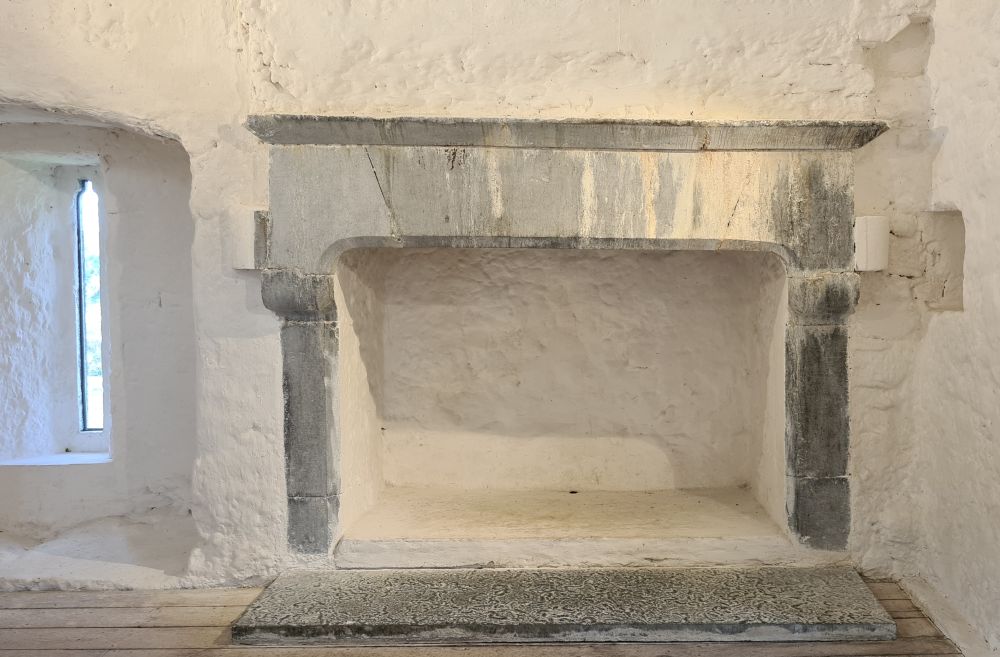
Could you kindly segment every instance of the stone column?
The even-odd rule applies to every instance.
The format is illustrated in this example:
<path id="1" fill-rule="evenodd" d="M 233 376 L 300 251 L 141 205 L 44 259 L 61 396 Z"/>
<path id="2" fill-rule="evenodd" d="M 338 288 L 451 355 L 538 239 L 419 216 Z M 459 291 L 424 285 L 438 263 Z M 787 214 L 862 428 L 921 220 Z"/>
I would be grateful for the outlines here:
<path id="1" fill-rule="evenodd" d="M 331 545 L 339 509 L 339 464 L 337 459 L 339 438 L 336 410 L 338 355 L 338 331 L 334 298 L 334 277 L 330 275 L 304 275 L 293 271 L 272 269 L 263 271 L 262 294 L 265 305 L 284 320 L 281 332 L 283 366 L 284 430 L 285 468 L 288 504 L 288 538 L 291 549 L 306 553 L 327 553 Z"/>
<path id="2" fill-rule="evenodd" d="M 786 334 L 786 440 L 787 510 L 790 528 L 806 544 L 813 548 L 837 550 L 846 548 L 850 528 L 850 495 L 847 469 L 850 431 L 848 397 L 847 320 L 858 300 L 859 280 L 854 272 L 796 272 L 789 275 L 789 317 Z"/>

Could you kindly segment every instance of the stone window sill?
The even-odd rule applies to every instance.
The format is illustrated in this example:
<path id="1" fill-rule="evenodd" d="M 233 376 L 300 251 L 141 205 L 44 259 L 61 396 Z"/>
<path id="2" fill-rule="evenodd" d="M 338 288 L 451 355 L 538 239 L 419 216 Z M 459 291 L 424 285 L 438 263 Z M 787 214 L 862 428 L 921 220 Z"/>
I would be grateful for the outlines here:
<path id="1" fill-rule="evenodd" d="M 111 462 L 111 454 L 106 452 L 71 452 L 4 460 L 0 461 L 0 467 L 5 466 L 46 466 L 102 464 Z"/>

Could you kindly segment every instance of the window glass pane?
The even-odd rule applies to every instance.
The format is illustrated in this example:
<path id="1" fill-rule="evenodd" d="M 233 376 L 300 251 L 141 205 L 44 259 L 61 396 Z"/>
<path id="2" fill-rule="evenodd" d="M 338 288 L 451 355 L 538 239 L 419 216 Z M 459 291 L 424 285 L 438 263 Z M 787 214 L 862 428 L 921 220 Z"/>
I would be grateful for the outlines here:
<path id="1" fill-rule="evenodd" d="M 82 425 L 83 430 L 99 430 L 103 428 L 104 408 L 101 307 L 99 198 L 90 181 L 83 181 L 77 198 L 79 279 L 78 283 L 79 297 L 79 312 Z"/>

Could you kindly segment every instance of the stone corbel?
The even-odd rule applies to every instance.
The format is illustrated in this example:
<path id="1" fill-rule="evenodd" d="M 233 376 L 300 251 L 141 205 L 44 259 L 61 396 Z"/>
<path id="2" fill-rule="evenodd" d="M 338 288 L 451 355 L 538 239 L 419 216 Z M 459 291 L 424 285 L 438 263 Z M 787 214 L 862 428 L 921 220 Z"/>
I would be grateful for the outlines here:
<path id="1" fill-rule="evenodd" d="M 262 286 L 262 297 L 264 305 L 270 310 L 286 320 L 303 321 L 335 321 L 337 317 L 334 291 L 335 287 L 333 274 L 304 274 L 296 270 L 284 269 L 265 269 L 263 273 Z"/>

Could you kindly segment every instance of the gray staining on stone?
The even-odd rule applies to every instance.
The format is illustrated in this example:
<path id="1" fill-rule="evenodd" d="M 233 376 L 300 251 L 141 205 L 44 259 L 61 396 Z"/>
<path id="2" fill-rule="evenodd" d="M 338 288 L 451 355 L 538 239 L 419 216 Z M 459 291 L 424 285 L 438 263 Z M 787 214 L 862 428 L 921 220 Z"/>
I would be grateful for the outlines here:
<path id="1" fill-rule="evenodd" d="M 785 247 L 796 256 L 788 265 L 808 269 L 846 269 L 853 258 L 851 202 L 843 202 L 841 191 L 850 189 L 850 155 L 838 152 L 645 152 L 641 151 L 361 146 L 287 146 L 273 149 L 271 172 L 271 266 L 318 274 L 331 272 L 339 254 L 355 245 L 406 245 L 410 239 L 433 236 L 458 240 L 476 237 L 575 238 L 587 249 L 586 240 L 690 239 L 748 241 Z"/>
<path id="2" fill-rule="evenodd" d="M 381 118 L 289 115 L 255 115 L 248 117 L 247 128 L 268 144 L 281 144 L 495 147 L 548 149 L 713 151 L 722 150 L 851 150 L 864 145 L 886 130 L 886 123 L 870 121 L 743 121 L 721 122 L 652 120 L 558 120 L 446 118 Z"/>
<path id="3" fill-rule="evenodd" d="M 266 211 L 254 211 L 254 269 L 261 270 L 269 268 L 270 259 L 270 213 Z"/>
<path id="4" fill-rule="evenodd" d="M 790 528 L 809 546 L 825 549 L 842 549 L 846 548 L 850 527 L 850 499 L 847 472 L 850 432 L 848 367 L 847 357 L 848 337 L 846 322 L 857 301 L 859 285 L 858 276 L 852 272 L 811 272 L 789 277 L 789 321 L 786 331 L 786 434 L 785 438 L 787 474 L 790 478 L 786 502 Z"/>
<path id="5" fill-rule="evenodd" d="M 265 306 L 280 317 L 290 320 L 310 321 L 335 321 L 337 317 L 334 288 L 334 278 L 332 274 L 302 274 L 298 270 L 284 269 L 264 269 L 262 281 L 262 296 Z"/>
<path id="6" fill-rule="evenodd" d="M 789 325 L 786 330 L 786 447 L 788 472 L 798 477 L 837 477 L 846 475 L 849 437 L 847 350 L 847 329 L 843 326 L 803 326 Z"/>
<path id="7" fill-rule="evenodd" d="M 335 521 L 339 488 L 339 469 L 333 464 L 334 452 L 339 450 L 333 406 L 334 402 L 325 383 L 336 366 L 337 350 L 337 328 L 334 322 L 316 321 L 308 322 L 286 321 L 281 331 L 283 361 L 284 437 L 287 488 L 289 500 L 288 534 L 290 545 L 303 552 L 326 552 L 330 546 L 332 526 Z"/>
<path id="8" fill-rule="evenodd" d="M 334 496 L 304 497 L 288 496 L 288 542 L 291 549 L 304 553 L 327 553 L 332 539 L 332 520 L 336 517 L 338 497 Z"/>
<path id="9" fill-rule="evenodd" d="M 846 477 L 794 477 L 789 482 L 788 503 L 794 506 L 795 512 L 789 515 L 791 528 L 807 546 L 827 550 L 842 550 L 846 548 L 850 527 L 850 492 L 849 483 Z"/>
<path id="10" fill-rule="evenodd" d="M 240 643 L 270 645 L 291 644 L 379 645 L 423 643 L 444 644 L 455 643 L 725 641 L 802 641 L 895 638 L 895 624 L 854 571 L 844 568 L 704 568 L 700 569 L 453 570 L 307 571 L 286 573 L 274 581 L 233 626 L 233 638 Z"/>
<path id="11" fill-rule="evenodd" d="M 850 527 L 850 498 L 847 472 L 850 426 L 848 400 L 847 330 L 844 325 L 802 326 L 789 323 L 786 332 L 786 469 L 791 478 L 786 501 L 790 528 L 809 546 L 822 549 L 835 550 L 846 548 Z"/>
<path id="12" fill-rule="evenodd" d="M 849 270 L 853 268 L 854 253 L 853 240 L 854 213 L 853 196 L 853 161 L 850 153 L 828 153 L 824 154 L 794 153 L 778 168 L 777 179 L 771 190 L 770 219 L 773 224 L 775 241 L 785 245 L 798 254 L 802 270 Z"/>
<path id="13" fill-rule="evenodd" d="M 844 323 L 853 312 L 859 296 L 860 282 L 859 276 L 853 272 L 811 272 L 801 275 L 793 275 L 788 277 L 790 320 L 799 325 L 827 325 Z"/>

